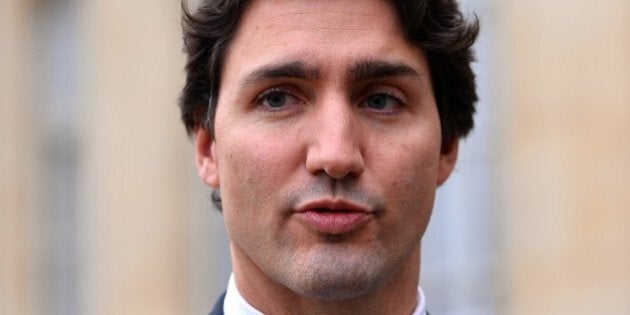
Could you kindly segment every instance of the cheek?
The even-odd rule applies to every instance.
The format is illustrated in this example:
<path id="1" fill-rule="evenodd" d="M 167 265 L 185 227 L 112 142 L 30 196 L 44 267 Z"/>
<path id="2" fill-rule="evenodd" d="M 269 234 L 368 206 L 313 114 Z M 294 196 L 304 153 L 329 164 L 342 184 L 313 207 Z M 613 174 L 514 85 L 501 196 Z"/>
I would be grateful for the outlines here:
<path id="1" fill-rule="evenodd" d="M 221 184 L 221 194 L 223 206 L 223 214 L 227 231 L 231 240 L 250 253 L 255 253 L 260 248 L 274 241 L 282 227 L 284 222 L 278 219 L 278 209 L 283 208 L 282 192 L 287 190 L 295 173 L 295 169 L 298 164 L 294 147 L 281 141 L 282 137 L 266 138 L 261 135 L 239 134 L 229 139 L 225 138 L 225 143 L 231 144 L 226 147 L 218 147 L 220 159 L 219 168 Z M 261 234 L 261 229 L 269 232 Z"/>
<path id="2" fill-rule="evenodd" d="M 392 212 L 392 220 L 408 227 L 412 231 L 422 234 L 428 222 L 432 210 L 436 187 L 437 172 L 439 164 L 439 142 L 428 139 L 417 139 L 414 143 L 408 142 L 390 146 L 387 154 L 383 154 L 375 165 L 379 170 L 374 172 L 376 177 L 375 182 L 380 183 L 387 194 L 388 208 L 398 210 Z"/>
<path id="3" fill-rule="evenodd" d="M 291 163 L 291 149 L 286 146 L 276 142 L 259 142 L 253 139 L 251 141 L 235 143 L 229 147 L 221 162 L 219 171 L 226 174 L 221 177 L 233 181 L 227 185 L 260 185 L 260 188 L 280 182 L 281 175 L 287 171 L 290 167 Z"/>
<path id="4" fill-rule="evenodd" d="M 426 190 L 434 190 L 436 187 L 436 181 L 439 164 L 440 150 L 439 141 L 431 138 L 417 138 L 413 140 L 402 142 L 388 141 L 389 145 L 371 158 L 376 168 L 374 174 L 380 177 L 379 180 L 387 182 L 402 193 L 411 193 Z M 410 139 L 410 137 L 400 137 L 403 139 Z"/>
<path id="5" fill-rule="evenodd" d="M 217 147 L 219 159 L 219 171 L 221 183 L 221 193 L 223 201 L 224 209 L 232 209 L 242 212 L 263 205 L 271 207 L 275 206 L 272 192 L 281 190 L 283 185 L 288 182 L 294 170 L 299 164 L 296 157 L 296 148 L 291 147 L 291 143 L 286 141 L 281 137 L 266 137 L 260 133 L 250 133 L 245 129 L 240 132 L 231 134 L 223 139 L 227 146 L 222 146 L 220 141 Z"/>

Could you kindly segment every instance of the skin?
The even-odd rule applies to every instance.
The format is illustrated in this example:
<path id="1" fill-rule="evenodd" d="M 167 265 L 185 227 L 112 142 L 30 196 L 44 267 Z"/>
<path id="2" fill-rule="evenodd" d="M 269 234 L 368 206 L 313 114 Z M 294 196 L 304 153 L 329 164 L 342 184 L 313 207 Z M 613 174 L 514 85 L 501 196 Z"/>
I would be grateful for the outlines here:
<path id="1" fill-rule="evenodd" d="M 409 314 L 415 308 L 420 262 L 420 241 L 429 221 L 436 190 L 450 175 L 457 157 L 457 142 L 441 147 L 441 130 L 427 62 L 424 53 L 405 39 L 393 7 L 386 1 L 254 1 L 246 9 L 225 60 L 213 135 L 201 128 L 196 131 L 196 158 L 200 176 L 207 185 L 221 189 L 224 219 L 230 240 L 235 279 L 240 292 L 250 304 L 266 314 L 344 314 Z M 367 220 L 357 228 L 341 233 L 324 233 L 307 224 L 297 212 L 309 202 L 332 202 L 345 201 L 368 211 Z"/>

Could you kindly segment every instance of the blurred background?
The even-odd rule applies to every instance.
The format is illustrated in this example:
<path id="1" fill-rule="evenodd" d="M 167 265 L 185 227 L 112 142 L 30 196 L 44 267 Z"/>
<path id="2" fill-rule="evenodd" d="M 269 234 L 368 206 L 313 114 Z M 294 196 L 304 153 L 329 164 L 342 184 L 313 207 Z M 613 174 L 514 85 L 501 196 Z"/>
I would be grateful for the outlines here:
<path id="1" fill-rule="evenodd" d="M 184 81 L 179 1 L 33 0 L 0 0 L 0 314 L 207 314 L 218 295 L 225 289 L 230 270 L 227 241 L 220 213 L 211 208 L 210 191 L 197 179 L 191 144 L 179 120 L 177 98 Z M 630 314 L 630 0 L 519 1 L 469 0 L 461 2 L 466 12 L 475 12 L 482 21 L 482 35 L 476 47 L 480 99 L 475 132 L 464 141 L 455 175 L 439 190 L 434 216 L 423 243 L 422 283 L 431 312 L 440 314 Z"/>

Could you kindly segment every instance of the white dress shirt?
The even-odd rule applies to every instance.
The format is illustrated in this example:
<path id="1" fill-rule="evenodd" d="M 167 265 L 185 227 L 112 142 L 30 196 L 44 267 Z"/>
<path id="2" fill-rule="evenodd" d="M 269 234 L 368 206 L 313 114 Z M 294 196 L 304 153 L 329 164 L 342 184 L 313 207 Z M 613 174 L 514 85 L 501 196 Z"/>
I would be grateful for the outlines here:
<path id="1" fill-rule="evenodd" d="M 231 274 L 229 281 L 227 290 L 224 301 L 223 309 L 225 315 L 263 315 L 263 313 L 259 311 L 249 304 L 241 295 L 235 283 L 234 274 Z M 411 315 L 426 315 L 426 306 L 424 293 L 420 287 L 418 287 L 418 292 L 417 299 L 418 303 L 415 309 Z"/>

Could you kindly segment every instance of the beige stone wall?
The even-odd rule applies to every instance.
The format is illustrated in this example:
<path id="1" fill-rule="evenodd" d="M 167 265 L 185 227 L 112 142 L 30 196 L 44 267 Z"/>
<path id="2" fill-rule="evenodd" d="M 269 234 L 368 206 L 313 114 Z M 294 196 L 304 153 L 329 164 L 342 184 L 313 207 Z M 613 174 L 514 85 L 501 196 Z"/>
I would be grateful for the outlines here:
<path id="1" fill-rule="evenodd" d="M 27 36 L 26 25 L 28 13 L 24 2 L 16 0 L 1 0 L 0 5 L 0 258 L 0 310 L 1 314 L 32 314 L 36 303 L 34 293 L 37 283 L 33 276 L 35 269 L 34 241 L 31 234 L 34 217 L 35 202 L 30 198 L 35 192 L 32 183 L 34 176 L 32 171 L 33 136 L 28 125 L 28 118 L 32 112 L 25 106 L 28 94 L 22 87 L 29 79 L 28 73 L 29 67 L 23 58 L 28 48 L 22 37 Z"/>
<path id="2" fill-rule="evenodd" d="M 80 112 L 83 149 L 78 206 L 82 211 L 78 214 L 80 259 L 83 265 L 79 271 L 80 302 L 79 309 L 82 314 L 174 314 L 188 313 L 187 304 L 188 286 L 186 232 L 188 204 L 186 189 L 188 164 L 192 162 L 188 154 L 186 138 L 178 119 L 176 102 L 183 80 L 178 1 L 88 1 L 79 3 L 81 35 L 80 53 L 86 66 L 80 69 L 80 104 L 87 109 Z"/>
<path id="3" fill-rule="evenodd" d="M 34 1 L 0 0 L 0 121 L 1 135 L 0 185 L 0 314 L 45 314 L 66 310 L 84 314 L 182 314 L 200 311 L 191 307 L 190 288 L 194 280 L 188 269 L 190 260 L 188 232 L 192 205 L 199 205 L 197 192 L 190 193 L 192 151 L 178 118 L 177 97 L 183 82 L 179 5 L 178 1 L 69 1 L 63 8 L 75 27 L 67 35 L 75 46 L 67 48 L 75 57 L 75 78 L 61 77 L 57 79 L 77 84 L 68 89 L 74 102 L 74 118 L 68 119 L 76 145 L 75 182 L 74 200 L 62 205 L 74 209 L 74 225 L 68 233 L 73 238 L 60 246 L 61 226 L 55 213 L 60 203 L 48 189 L 59 179 L 45 177 L 55 173 L 47 162 L 48 140 L 55 140 L 54 129 L 47 129 L 47 108 L 57 101 L 40 97 L 56 93 L 48 91 L 54 84 L 45 81 L 55 76 L 49 57 L 55 53 L 46 42 L 46 28 L 52 25 L 54 4 Z M 62 278 L 59 248 L 66 246 L 74 256 L 64 260 L 76 263 L 73 277 Z M 58 291 L 69 287 L 69 293 Z M 67 299 L 64 294 L 76 295 Z"/>
<path id="4" fill-rule="evenodd" d="M 507 314 L 630 314 L 630 159 L 630 2 L 624 0 L 584 1 L 497 1 L 501 15 L 500 44 L 502 82 L 498 82 L 501 98 L 501 152 L 502 238 Z"/>

